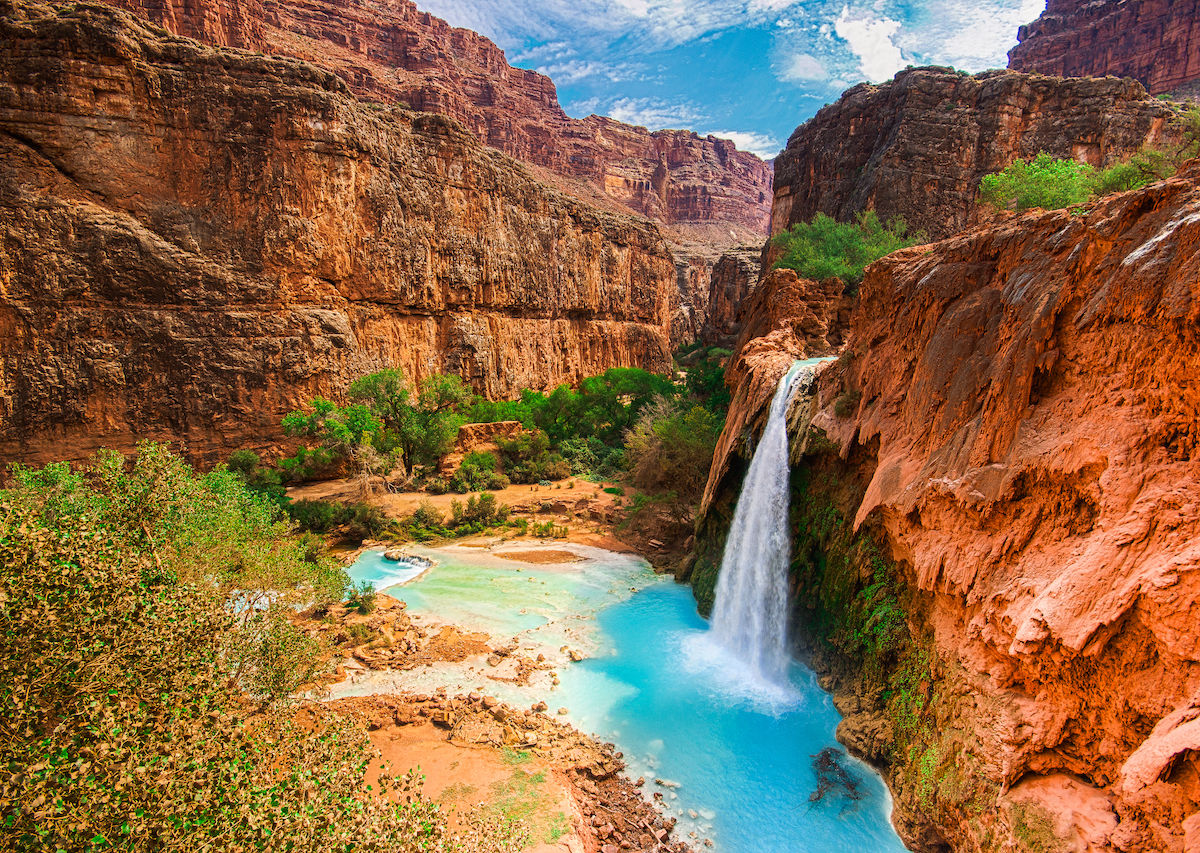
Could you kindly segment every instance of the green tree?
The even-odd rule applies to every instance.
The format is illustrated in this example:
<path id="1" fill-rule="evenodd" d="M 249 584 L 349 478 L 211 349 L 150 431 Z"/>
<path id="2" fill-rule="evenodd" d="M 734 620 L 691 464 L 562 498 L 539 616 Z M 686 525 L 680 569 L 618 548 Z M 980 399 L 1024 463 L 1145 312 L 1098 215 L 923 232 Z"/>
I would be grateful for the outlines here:
<path id="1" fill-rule="evenodd" d="M 895 217 L 883 225 L 874 210 L 859 214 L 854 223 L 840 223 L 820 212 L 809 223 L 798 223 L 773 239 L 773 244 L 784 250 L 774 267 L 792 269 L 802 277 L 818 281 L 837 277 L 847 284 L 861 282 L 866 266 L 895 251 L 924 241 L 925 237 L 919 232 L 910 233 L 902 217 Z"/>

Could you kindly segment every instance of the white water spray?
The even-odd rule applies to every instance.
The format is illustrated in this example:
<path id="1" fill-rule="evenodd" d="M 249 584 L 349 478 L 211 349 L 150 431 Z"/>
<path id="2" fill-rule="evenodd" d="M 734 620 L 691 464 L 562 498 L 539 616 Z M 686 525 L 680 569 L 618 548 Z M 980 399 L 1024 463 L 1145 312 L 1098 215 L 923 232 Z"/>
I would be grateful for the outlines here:
<path id="1" fill-rule="evenodd" d="M 714 639 L 766 681 L 781 681 L 786 678 L 788 659 L 786 642 L 788 565 L 790 560 L 788 439 L 785 426 L 788 404 L 799 379 L 811 378 L 818 360 L 796 363 L 781 380 L 770 405 L 768 420 L 745 478 L 726 545 L 717 587 L 711 629 Z"/>

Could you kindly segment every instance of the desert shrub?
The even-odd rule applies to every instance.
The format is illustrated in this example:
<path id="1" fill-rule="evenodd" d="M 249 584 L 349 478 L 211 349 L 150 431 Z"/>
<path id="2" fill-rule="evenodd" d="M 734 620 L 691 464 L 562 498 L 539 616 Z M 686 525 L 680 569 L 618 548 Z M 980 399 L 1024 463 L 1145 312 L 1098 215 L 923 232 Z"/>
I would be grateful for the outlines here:
<path id="1" fill-rule="evenodd" d="M 444 522 L 444 517 L 441 511 L 430 501 L 426 501 L 421 502 L 417 509 L 412 512 L 408 519 L 409 524 L 430 528 L 441 527 Z"/>
<path id="2" fill-rule="evenodd" d="M 389 520 L 380 508 L 366 502 L 344 503 L 330 501 L 305 499 L 291 502 L 286 506 L 286 512 L 302 530 L 319 534 L 326 534 L 340 529 L 347 540 L 361 541 L 367 539 L 377 538 L 385 532 Z"/>
<path id="3" fill-rule="evenodd" d="M 874 211 L 867 211 L 858 215 L 854 223 L 841 223 L 820 212 L 809 223 L 798 223 L 774 238 L 773 243 L 784 251 L 774 267 L 791 269 L 804 278 L 819 280 L 838 278 L 849 285 L 859 282 L 869 264 L 893 252 L 925 240 L 919 232 L 910 234 L 903 219 L 897 216 L 883 225 Z"/>
<path id="4" fill-rule="evenodd" d="M 461 494 L 491 488 L 503 487 L 490 485 L 500 482 L 500 476 L 497 472 L 498 460 L 493 453 L 475 451 L 466 455 L 450 479 L 449 486 L 451 490 Z"/>
<path id="5" fill-rule="evenodd" d="M 704 487 L 722 425 L 721 421 L 715 414 L 701 406 L 663 399 L 645 410 L 635 426 L 626 436 L 626 453 L 629 460 L 634 484 L 640 488 L 653 492 L 675 492 L 679 500 L 689 503 L 698 499 Z"/>
<path id="6" fill-rule="evenodd" d="M 506 522 L 510 512 L 509 506 L 499 504 L 495 495 L 483 493 L 469 497 L 465 504 L 456 500 L 452 502 L 449 526 L 459 533 L 468 532 L 477 532 L 489 526 Z"/>
<path id="7" fill-rule="evenodd" d="M 498 436 L 496 443 L 502 457 L 505 471 L 512 482 L 526 484 L 562 479 L 570 475 L 570 465 L 562 455 L 551 451 L 548 434 L 541 430 L 533 430 L 520 433 L 510 439 Z"/>
<path id="8" fill-rule="evenodd" d="M 355 610 L 362 615 L 367 615 L 374 611 L 376 603 L 376 592 L 374 584 L 369 581 L 364 581 L 351 586 L 345 603 L 348 609 Z"/>
<path id="9" fill-rule="evenodd" d="M 143 444 L 131 460 L 106 451 L 81 470 L 64 464 L 12 469 L 12 486 L 0 493 L 0 721 L 0 848 L 16 851 L 117 849 L 175 851 L 234 849 L 285 851 L 416 849 L 439 851 L 455 847 L 437 807 L 418 797 L 414 780 L 385 777 L 372 789 L 365 778 L 371 749 L 364 733 L 315 705 L 302 725 L 282 700 L 321 667 L 314 642 L 289 623 L 287 602 L 306 601 L 345 587 L 345 576 L 324 560 L 314 563 L 273 507 L 247 491 L 237 476 L 223 469 L 201 476 L 160 445 Z M 512 834 L 502 828 L 488 849 L 508 849 Z M 400 809 L 386 796 L 395 793 L 405 800 Z M 494 827 L 473 833 L 479 844 Z"/>

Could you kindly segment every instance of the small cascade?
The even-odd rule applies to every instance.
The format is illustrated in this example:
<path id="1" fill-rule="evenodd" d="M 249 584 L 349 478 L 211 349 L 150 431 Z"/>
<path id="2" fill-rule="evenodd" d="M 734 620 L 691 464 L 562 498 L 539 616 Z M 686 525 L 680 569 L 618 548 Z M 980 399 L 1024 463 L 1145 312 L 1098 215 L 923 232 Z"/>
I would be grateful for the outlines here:
<path id="1" fill-rule="evenodd" d="M 763 679 L 778 682 L 785 680 L 789 661 L 786 642 L 787 604 L 787 576 L 790 558 L 788 445 L 786 417 L 789 401 L 799 380 L 812 377 L 815 361 L 797 362 L 781 380 L 770 405 L 768 420 L 745 478 L 726 545 L 716 591 L 711 632 L 716 641 Z"/>

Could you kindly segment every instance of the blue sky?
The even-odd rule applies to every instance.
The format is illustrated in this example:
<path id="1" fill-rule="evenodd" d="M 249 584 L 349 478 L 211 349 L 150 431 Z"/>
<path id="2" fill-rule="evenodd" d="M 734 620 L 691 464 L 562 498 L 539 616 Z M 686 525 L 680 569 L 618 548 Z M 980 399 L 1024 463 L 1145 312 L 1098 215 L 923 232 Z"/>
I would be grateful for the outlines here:
<path id="1" fill-rule="evenodd" d="M 681 127 L 733 138 L 741 148 L 769 157 L 777 153 L 796 126 L 855 82 L 885 80 L 907 65 L 941 64 L 972 71 L 1004 66 L 1019 25 L 1034 20 L 1044 8 L 1046 0 L 417 0 L 418 5 L 456 25 L 476 30 L 503 46 L 512 65 L 536 69 L 554 78 L 564 109 L 578 118 L 594 112 L 655 129 Z"/>

